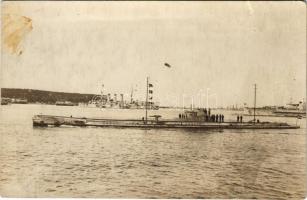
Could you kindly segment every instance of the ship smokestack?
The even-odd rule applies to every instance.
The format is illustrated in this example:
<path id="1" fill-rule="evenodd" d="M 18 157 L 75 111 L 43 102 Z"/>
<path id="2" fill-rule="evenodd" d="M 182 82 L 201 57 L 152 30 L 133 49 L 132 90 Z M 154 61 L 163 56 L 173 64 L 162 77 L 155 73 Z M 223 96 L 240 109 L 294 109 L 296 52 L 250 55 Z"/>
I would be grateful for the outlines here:
<path id="1" fill-rule="evenodd" d="M 107 97 L 108 103 L 111 99 L 111 95 L 112 94 L 108 93 L 108 99 Z"/>
<path id="2" fill-rule="evenodd" d="M 114 102 L 117 102 L 117 94 L 114 94 Z"/>

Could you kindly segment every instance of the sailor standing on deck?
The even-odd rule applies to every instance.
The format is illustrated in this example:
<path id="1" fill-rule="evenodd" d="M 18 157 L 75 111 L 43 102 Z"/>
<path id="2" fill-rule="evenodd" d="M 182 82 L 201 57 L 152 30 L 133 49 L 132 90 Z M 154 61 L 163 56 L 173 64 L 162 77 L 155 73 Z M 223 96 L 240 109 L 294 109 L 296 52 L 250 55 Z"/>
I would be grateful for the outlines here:
<path id="1" fill-rule="evenodd" d="M 242 120 L 243 118 L 241 114 L 240 119 L 240 123 L 242 123 Z"/>
<path id="2" fill-rule="evenodd" d="M 237 122 L 239 122 L 239 114 L 237 117 Z"/>

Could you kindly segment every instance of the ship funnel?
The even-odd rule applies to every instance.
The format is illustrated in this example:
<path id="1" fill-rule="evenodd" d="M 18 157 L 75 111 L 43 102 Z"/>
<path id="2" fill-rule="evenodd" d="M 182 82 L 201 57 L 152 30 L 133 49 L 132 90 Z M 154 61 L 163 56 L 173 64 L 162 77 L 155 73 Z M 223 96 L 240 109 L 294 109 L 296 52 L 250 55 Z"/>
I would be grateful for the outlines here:
<path id="1" fill-rule="evenodd" d="M 110 101 L 111 99 L 111 94 L 109 92 L 108 95 L 107 100 Z"/>
<path id="2" fill-rule="evenodd" d="M 117 102 L 117 94 L 114 94 L 114 101 Z"/>

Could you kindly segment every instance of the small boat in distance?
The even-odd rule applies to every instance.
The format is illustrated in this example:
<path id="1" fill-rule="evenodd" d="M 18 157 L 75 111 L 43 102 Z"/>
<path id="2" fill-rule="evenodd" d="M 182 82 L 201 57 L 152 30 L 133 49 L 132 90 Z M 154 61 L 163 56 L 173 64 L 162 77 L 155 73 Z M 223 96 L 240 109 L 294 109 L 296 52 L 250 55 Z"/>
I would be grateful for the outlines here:
<path id="1" fill-rule="evenodd" d="M 77 104 L 70 101 L 56 101 L 55 105 L 60 106 L 77 106 Z"/>
<path id="2" fill-rule="evenodd" d="M 298 102 L 300 103 L 289 103 L 285 105 L 287 106 L 269 106 L 253 108 L 245 108 L 244 113 L 244 115 L 248 116 L 252 116 L 254 111 L 256 116 L 278 117 L 306 117 L 306 102 L 302 101 Z"/>
<path id="3" fill-rule="evenodd" d="M 10 98 L 6 98 L 2 97 L 1 100 L 1 105 L 7 105 L 11 103 L 11 99 Z"/>
<path id="4" fill-rule="evenodd" d="M 19 98 L 21 99 L 18 98 L 16 99 L 12 99 L 12 103 L 15 104 L 28 104 L 28 100 L 24 98 Z"/>
<path id="5" fill-rule="evenodd" d="M 280 115 L 281 114 L 287 116 L 305 116 L 306 114 L 306 103 L 305 101 L 301 101 L 298 103 L 289 103 L 284 107 L 278 108 L 272 113 Z"/>

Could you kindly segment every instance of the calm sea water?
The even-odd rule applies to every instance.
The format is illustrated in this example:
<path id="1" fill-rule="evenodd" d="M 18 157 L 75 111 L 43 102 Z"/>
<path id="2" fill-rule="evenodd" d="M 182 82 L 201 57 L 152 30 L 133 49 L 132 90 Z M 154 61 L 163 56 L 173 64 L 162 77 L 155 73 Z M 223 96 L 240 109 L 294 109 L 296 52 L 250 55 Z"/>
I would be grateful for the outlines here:
<path id="1" fill-rule="evenodd" d="M 43 114 L 70 115 L 84 117 L 142 118 L 144 112 L 140 110 L 100 110 L 96 108 L 48 106 L 44 105 L 10 105 L 1 107 L 0 118 L 1 149 L 0 154 L 0 192 L 1 196 L 20 197 L 101 197 L 109 198 L 113 197 L 142 198 L 280 198 L 284 199 L 295 198 L 304 198 L 306 189 L 305 178 L 306 174 L 305 165 L 306 142 L 305 137 L 306 128 L 304 120 L 298 121 L 303 128 L 296 130 L 230 130 L 216 131 L 162 130 L 124 129 L 68 127 L 33 128 L 31 119 L 34 114 Z M 161 110 L 151 111 L 150 114 L 162 114 L 164 118 L 172 118 L 178 116 L 179 110 Z M 259 118 L 263 120 L 275 120 L 296 123 L 296 119 L 286 118 Z M 235 118 L 229 111 L 226 115 L 226 120 Z"/>

